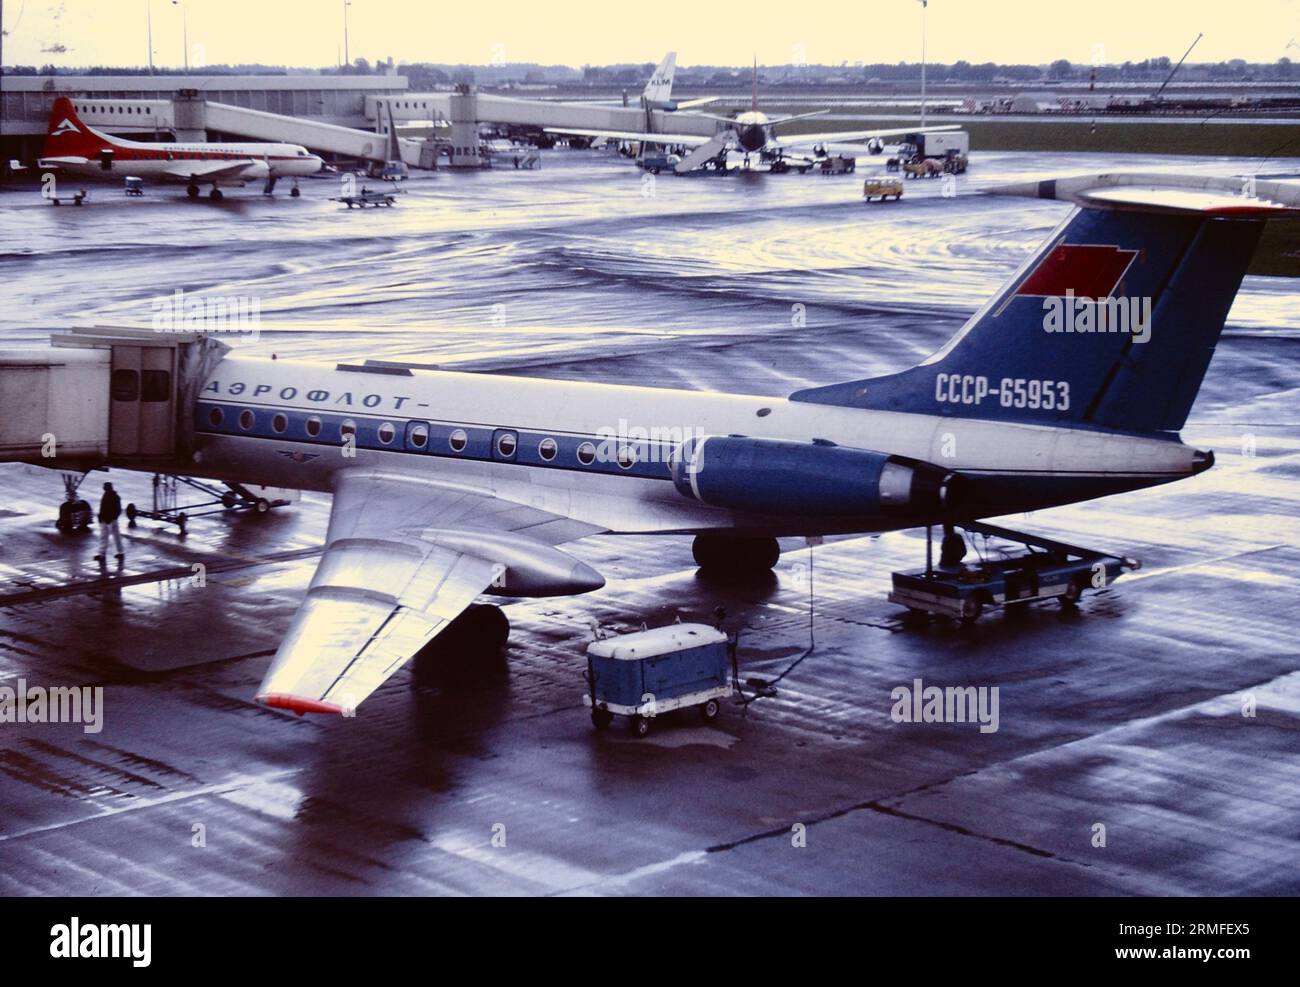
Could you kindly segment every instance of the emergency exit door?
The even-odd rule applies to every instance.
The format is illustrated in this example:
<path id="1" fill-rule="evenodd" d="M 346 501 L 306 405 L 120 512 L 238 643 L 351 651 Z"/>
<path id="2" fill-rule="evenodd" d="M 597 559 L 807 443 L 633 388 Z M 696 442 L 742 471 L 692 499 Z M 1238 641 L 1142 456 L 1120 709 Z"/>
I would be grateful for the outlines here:
<path id="1" fill-rule="evenodd" d="M 174 449 L 175 407 L 174 402 L 175 348 L 171 346 L 113 345 L 110 385 L 110 454 L 121 456 L 162 457 L 173 455 Z"/>

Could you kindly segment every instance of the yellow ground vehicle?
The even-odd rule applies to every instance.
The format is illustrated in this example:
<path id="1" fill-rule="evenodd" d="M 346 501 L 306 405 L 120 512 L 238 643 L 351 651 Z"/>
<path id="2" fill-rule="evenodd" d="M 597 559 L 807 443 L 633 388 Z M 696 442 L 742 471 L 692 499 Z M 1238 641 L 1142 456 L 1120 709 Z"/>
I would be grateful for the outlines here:
<path id="1" fill-rule="evenodd" d="M 879 196 L 881 203 L 891 196 L 897 201 L 902 198 L 904 189 L 903 182 L 899 178 L 869 178 L 864 182 L 863 193 L 865 201 L 870 201 L 875 197 Z"/>

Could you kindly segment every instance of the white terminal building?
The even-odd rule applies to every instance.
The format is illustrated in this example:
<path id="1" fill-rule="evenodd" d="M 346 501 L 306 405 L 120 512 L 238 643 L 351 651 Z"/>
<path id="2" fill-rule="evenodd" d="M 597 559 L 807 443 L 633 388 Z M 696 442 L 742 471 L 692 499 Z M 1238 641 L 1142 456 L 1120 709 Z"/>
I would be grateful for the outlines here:
<path id="1" fill-rule="evenodd" d="M 476 167 L 483 163 L 477 125 L 491 123 L 536 130 L 567 126 L 592 129 L 669 131 L 662 110 L 557 102 L 480 93 L 471 88 L 414 94 L 405 75 L 323 75 L 13 76 L 0 77 L 0 159 L 33 165 L 40 154 L 53 102 L 61 94 L 70 97 L 85 123 L 111 134 L 136 139 L 195 141 L 226 138 L 297 143 L 323 156 L 383 162 L 386 158 L 389 111 L 402 137 L 400 147 L 403 162 L 412 167 L 436 167 L 439 154 L 455 166 Z M 670 130 L 711 136 L 717 125 L 709 119 L 677 116 Z"/>

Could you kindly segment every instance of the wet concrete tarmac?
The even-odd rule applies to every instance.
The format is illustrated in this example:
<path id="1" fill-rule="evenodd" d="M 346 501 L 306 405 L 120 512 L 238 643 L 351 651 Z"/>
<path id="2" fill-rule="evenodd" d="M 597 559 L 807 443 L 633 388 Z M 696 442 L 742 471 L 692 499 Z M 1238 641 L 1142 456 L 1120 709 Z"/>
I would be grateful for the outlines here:
<path id="1" fill-rule="evenodd" d="M 695 573 L 688 538 L 595 537 L 571 546 L 610 581 L 588 597 L 511 603 L 512 643 L 500 661 L 443 663 L 397 674 L 349 719 L 301 718 L 256 706 L 251 697 L 312 573 L 329 505 L 317 494 L 270 514 L 195 519 L 187 536 L 148 521 L 129 531 L 125 565 L 100 571 L 93 536 L 56 532 L 57 475 L 0 465 L 0 685 L 103 686 L 104 727 L 0 723 L 0 892 L 8 894 L 408 894 L 457 893 L 1295 894 L 1300 887 L 1300 674 L 1294 610 L 1300 579 L 1300 436 L 1296 415 L 1300 281 L 1247 279 L 1184 437 L 1218 456 L 1215 470 L 1178 484 L 1001 522 L 1143 560 L 1145 567 L 1065 613 L 1050 605 L 983 619 L 973 630 L 904 621 L 885 597 L 891 572 L 923 561 L 919 532 L 835 540 L 812 551 L 815 649 L 767 700 L 725 711 L 712 728 L 685 714 L 656 724 L 648 738 L 592 731 L 579 697 L 590 620 L 616 631 L 728 611 L 746 676 L 778 674 L 809 645 L 809 550 L 793 541 L 770 581 L 720 585 Z M 746 176 L 645 181 L 623 160 L 555 151 L 537 172 L 449 175 L 412 183 L 397 209 L 352 214 L 325 200 L 334 185 L 312 181 L 300 201 L 231 195 L 220 207 L 153 190 L 143 203 L 100 189 L 80 211 L 0 196 L 8 230 L 0 343 L 7 345 L 70 323 L 150 323 L 153 299 L 175 290 L 257 296 L 264 328 L 244 345 L 285 356 L 399 358 L 464 368 L 774 394 L 907 366 L 939 346 L 1063 216 L 1063 206 L 978 197 L 981 184 L 1036 172 L 1114 169 L 1114 157 L 983 155 L 952 199 L 934 182 L 909 182 L 902 204 L 862 206 L 858 176 Z M 1000 688 L 999 726 L 893 722 L 891 689 L 923 683 Z M 149 476 L 113 472 L 125 501 L 149 502 Z M 1232 173 L 1253 163 L 1179 159 L 1178 164 Z M 204 586 L 188 578 L 196 561 L 208 566 Z"/>

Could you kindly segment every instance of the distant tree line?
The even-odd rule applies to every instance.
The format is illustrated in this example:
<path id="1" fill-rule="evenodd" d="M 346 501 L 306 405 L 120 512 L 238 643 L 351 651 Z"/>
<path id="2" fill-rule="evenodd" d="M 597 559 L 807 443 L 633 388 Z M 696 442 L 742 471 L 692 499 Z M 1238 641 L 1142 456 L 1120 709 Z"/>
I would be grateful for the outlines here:
<path id="1" fill-rule="evenodd" d="M 640 87 L 655 69 L 654 63 L 599 66 L 585 65 L 579 71 L 566 66 L 519 63 L 500 65 L 474 65 L 418 62 L 395 65 L 396 73 L 407 77 L 412 88 L 421 89 L 457 83 L 501 84 L 508 83 L 540 84 L 553 83 Z M 927 78 L 935 83 L 1158 82 L 1167 77 L 1175 62 L 1164 56 L 1136 61 L 1090 65 L 1059 59 L 1045 65 L 958 62 L 927 64 Z M 919 82 L 920 63 L 843 63 L 837 64 L 758 66 L 761 81 L 808 85 Z M 1274 62 L 1254 63 L 1239 59 L 1213 63 L 1184 64 L 1177 77 L 1179 82 L 1300 81 L 1300 72 L 1290 58 L 1283 57 Z M 347 65 L 322 68 L 295 68 L 256 64 L 212 65 L 191 71 L 173 67 L 155 67 L 153 75 L 284 75 L 288 74 L 371 75 L 389 71 L 389 62 L 358 57 Z M 723 87 L 749 83 L 750 67 L 698 66 L 677 69 L 678 84 Z M 61 67 L 48 65 L 5 66 L 3 73 L 14 76 L 61 75 L 139 76 L 151 74 L 149 68 L 110 66 Z"/>

